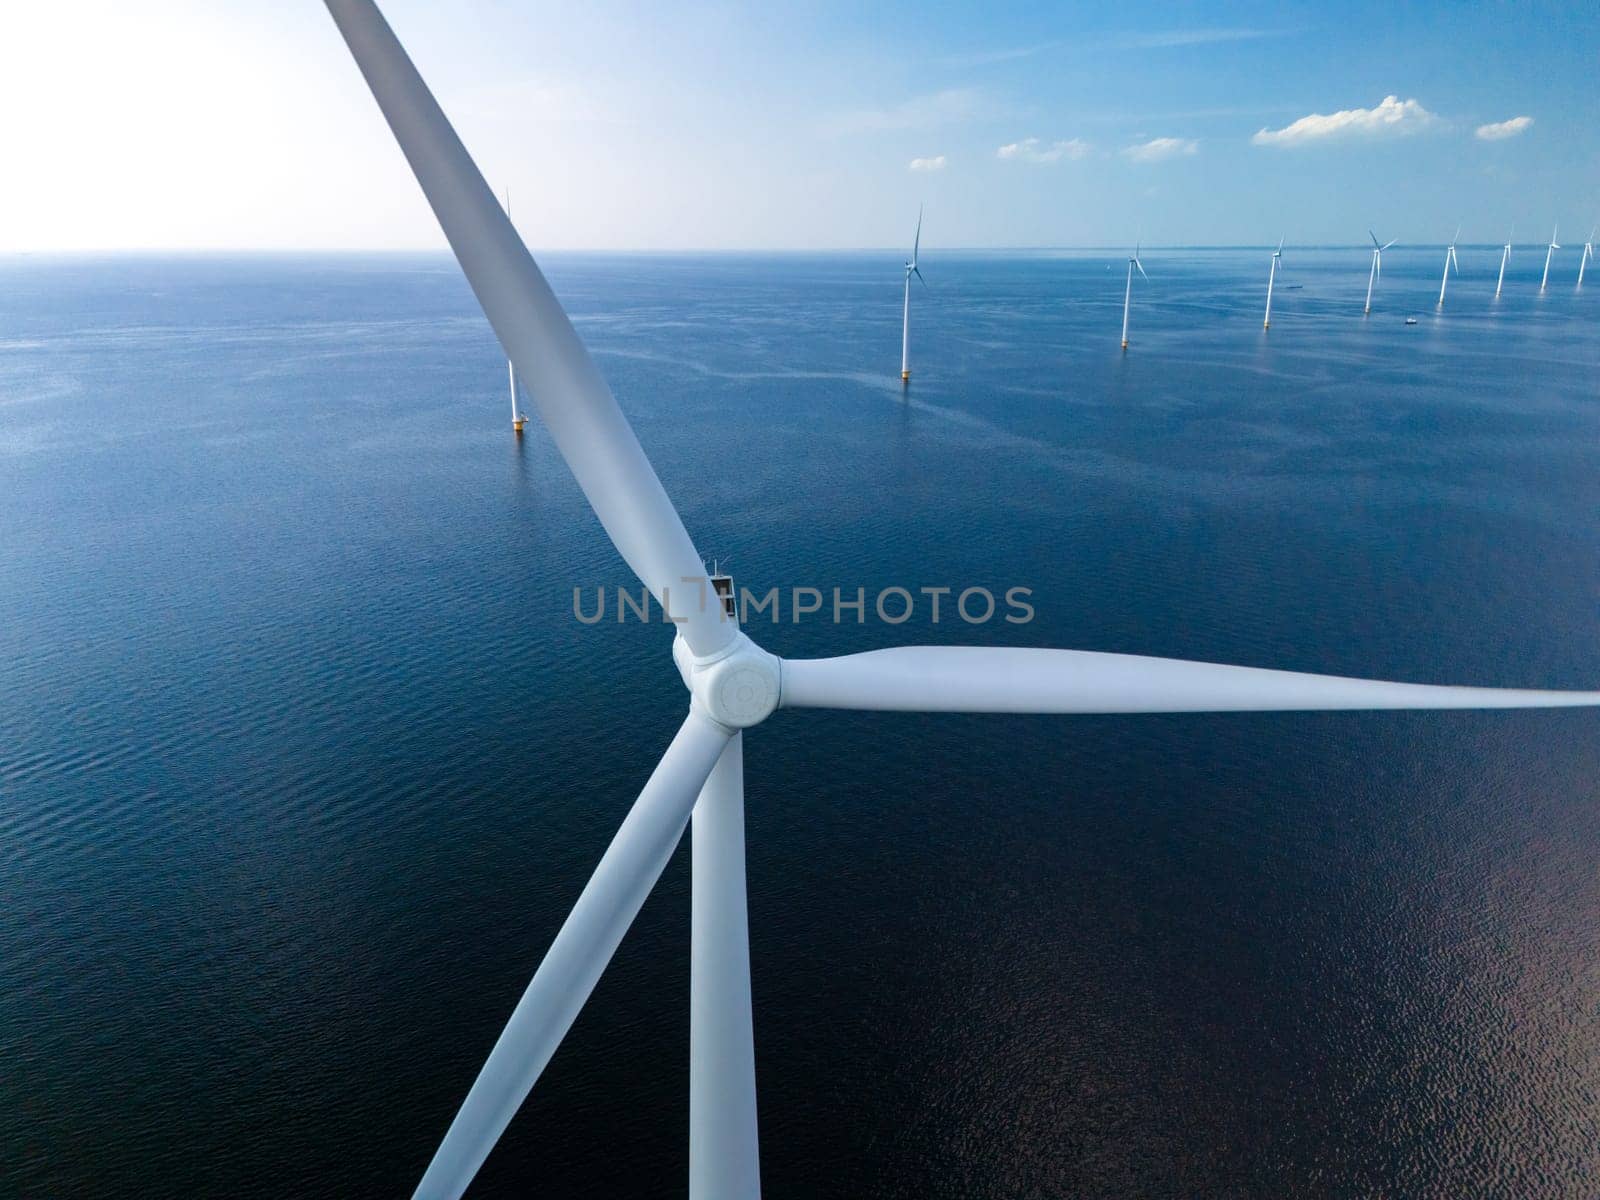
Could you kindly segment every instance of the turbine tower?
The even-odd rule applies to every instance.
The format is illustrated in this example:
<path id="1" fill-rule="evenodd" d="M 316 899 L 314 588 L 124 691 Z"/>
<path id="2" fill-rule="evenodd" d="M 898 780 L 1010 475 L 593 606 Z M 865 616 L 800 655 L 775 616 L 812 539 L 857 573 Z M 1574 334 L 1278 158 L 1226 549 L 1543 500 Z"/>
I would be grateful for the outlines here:
<path id="1" fill-rule="evenodd" d="M 400 44 L 371 0 L 325 0 L 499 339 L 531 387 L 529 396 L 585 497 L 624 561 L 677 622 L 672 654 L 689 696 L 684 720 L 539 965 L 416 1189 L 415 1197 L 454 1200 L 464 1193 L 566 1034 L 688 828 L 692 826 L 689 1166 L 690 1200 L 755 1200 L 760 1188 L 744 855 L 742 734 L 783 707 L 905 712 L 1118 713 L 1596 706 L 1600 694 L 1416 685 L 1100 652 L 1027 648 L 911 646 L 819 659 L 780 659 L 755 645 L 719 599 L 683 586 L 706 582 L 703 562 L 629 424 L 550 287 Z"/>
<path id="2" fill-rule="evenodd" d="M 1552 237 L 1547 248 L 1547 256 L 1540 288 L 1541 294 L 1546 290 L 1549 271 L 1554 250 L 1561 248 L 1556 239 L 1558 231 L 1558 225 L 1553 230 Z"/>
<path id="3" fill-rule="evenodd" d="M 1363 315 L 1370 314 L 1372 297 L 1374 285 L 1381 277 L 1381 252 L 1395 244 L 1395 239 L 1380 245 L 1373 233 L 1369 229 L 1369 235 L 1373 243 L 1372 261 L 1369 273 L 1369 282 Z"/>
<path id="4" fill-rule="evenodd" d="M 1500 297 L 1506 268 L 1512 249 L 1512 245 L 1514 238 L 1514 223 L 1508 241 L 1504 245 L 1495 294 L 1496 300 Z"/>
<path id="5" fill-rule="evenodd" d="M 1444 272 L 1441 282 L 1441 288 L 1437 306 L 1442 307 L 1444 301 L 1447 281 L 1452 270 L 1459 276 L 1459 269 L 1456 254 L 1456 242 L 1459 236 L 1460 225 L 1453 236 L 1447 250 L 1445 261 Z"/>
<path id="6" fill-rule="evenodd" d="M 527 418 L 521 412 L 518 405 L 517 381 L 515 364 L 508 355 L 507 363 L 511 410 L 514 434 L 519 438 L 523 435 Z M 509 187 L 504 194 L 504 209 L 509 223 L 511 215 L 511 206 L 509 196 Z"/>
<path id="7" fill-rule="evenodd" d="M 1124 352 L 1129 348 L 1129 317 L 1131 301 L 1131 282 L 1133 273 L 1136 268 L 1140 275 L 1148 281 L 1148 277 L 1143 268 L 1139 258 L 1140 245 L 1136 243 L 1136 250 L 1129 258 L 1128 262 L 1123 319 L 1122 326 L 1121 347 Z"/>
<path id="8" fill-rule="evenodd" d="M 925 286 L 925 279 L 921 276 L 918 264 L 918 255 L 920 243 L 920 228 L 922 223 L 923 211 L 919 205 L 919 215 L 914 240 L 913 253 L 909 261 L 905 262 L 905 276 L 903 310 L 902 349 L 902 362 L 901 377 L 902 383 L 908 383 L 910 374 L 909 365 L 909 310 L 910 280 L 914 274 Z"/>
<path id="9" fill-rule="evenodd" d="M 1596 232 L 1600 230 L 1600 225 L 1592 229 L 1589 237 L 1584 244 L 1577 281 L 1577 287 L 1581 288 L 1587 263 L 1593 256 L 1593 242 Z"/>
<path id="10" fill-rule="evenodd" d="M 1271 257 L 1264 321 L 1264 329 L 1270 329 L 1271 307 L 1275 277 L 1281 258 L 1284 238 L 1280 237 L 1280 242 Z"/>

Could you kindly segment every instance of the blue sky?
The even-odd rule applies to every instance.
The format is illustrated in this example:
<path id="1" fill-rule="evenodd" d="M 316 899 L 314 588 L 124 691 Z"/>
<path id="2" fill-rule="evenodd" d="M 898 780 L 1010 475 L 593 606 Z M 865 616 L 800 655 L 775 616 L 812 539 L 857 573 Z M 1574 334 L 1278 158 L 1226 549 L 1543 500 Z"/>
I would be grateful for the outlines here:
<path id="1" fill-rule="evenodd" d="M 518 224 L 533 246 L 652 249 L 888 247 L 906 241 L 919 201 L 927 202 L 926 245 L 967 247 L 1192 244 L 1356 243 L 1371 225 L 1385 238 L 1442 243 L 1461 221 L 1463 241 L 1542 240 L 1555 220 L 1576 241 L 1600 218 L 1600 42 L 1592 9 L 1575 5 L 1425 6 L 1391 3 L 1345 7 L 1241 4 L 767 6 L 392 1 L 382 5 L 493 183 L 511 188 Z M 237 0 L 82 1 L 13 13 L 0 52 L 0 104 L 9 115 L 7 186 L 0 190 L 0 251 L 115 248 L 421 248 L 443 243 L 320 3 L 264 5 Z M 1529 117 L 1489 138 L 1478 129 Z"/>

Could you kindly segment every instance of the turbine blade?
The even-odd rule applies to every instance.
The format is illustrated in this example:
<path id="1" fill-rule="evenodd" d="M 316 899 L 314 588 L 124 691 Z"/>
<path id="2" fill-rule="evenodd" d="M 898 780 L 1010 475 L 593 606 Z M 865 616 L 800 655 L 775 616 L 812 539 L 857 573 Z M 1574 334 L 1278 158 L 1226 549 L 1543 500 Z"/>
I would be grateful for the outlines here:
<path id="1" fill-rule="evenodd" d="M 1134 264 L 1143 278 L 1144 278 L 1148 281 L 1149 278 L 1144 269 L 1141 262 L 1135 257 Z"/>
<path id="2" fill-rule="evenodd" d="M 370 0 L 327 0 L 327 5 L 424 192 L 474 292 L 576 480 L 625 562 L 665 607 L 668 589 L 684 594 L 683 579 L 702 580 L 705 573 L 701 559 L 632 430 L 540 270 L 382 15 Z M 672 607 L 686 641 L 698 656 L 713 652 L 728 644 L 734 634 L 716 605 L 679 602 Z"/>
<path id="3" fill-rule="evenodd" d="M 1404 709 L 1477 709 L 1600 705 L 1600 692 L 1569 692 L 1418 685 L 1109 653 L 1050 649 L 916 646 L 814 660 L 783 660 L 782 703 L 789 707 L 931 712 L 1104 713 Z"/>
<path id="4" fill-rule="evenodd" d="M 692 815 L 692 871 L 689 1123 L 690 1195 L 696 1197 L 758 1197 L 759 1193 L 759 1157 L 751 1000 L 745 860 L 742 735 L 734 734 L 702 789 Z"/>
<path id="5" fill-rule="evenodd" d="M 699 794 L 729 742 L 730 732 L 692 708 L 555 938 L 481 1070 L 414 1194 L 416 1198 L 460 1198 L 532 1087 L 585 1002 L 676 847 Z"/>
<path id="6" fill-rule="evenodd" d="M 925 279 L 920 272 L 920 268 L 913 266 L 912 269 L 912 273 L 925 285 Z"/>
<path id="7" fill-rule="evenodd" d="M 1391 247 L 1396 243 L 1398 239 L 1393 239 L 1388 242 L 1383 244 L 1382 249 L 1387 249 Z"/>
<path id="8" fill-rule="evenodd" d="M 914 241 L 913 257 L 912 261 L 914 265 L 917 262 L 920 243 L 920 230 L 923 219 L 923 206 L 919 205 L 919 214 Z"/>
<path id="9" fill-rule="evenodd" d="M 1375 247 L 1378 247 L 1379 245 L 1374 233 L 1369 229 L 1369 235 Z"/>

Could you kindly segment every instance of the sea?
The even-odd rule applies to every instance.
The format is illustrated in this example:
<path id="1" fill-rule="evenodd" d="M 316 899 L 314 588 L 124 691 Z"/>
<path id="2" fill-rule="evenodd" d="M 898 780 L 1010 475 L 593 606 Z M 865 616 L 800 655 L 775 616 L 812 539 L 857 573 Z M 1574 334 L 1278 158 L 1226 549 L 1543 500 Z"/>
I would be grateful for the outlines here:
<path id="1" fill-rule="evenodd" d="M 633 582 L 537 420 L 513 437 L 503 355 L 452 259 L 435 254 L 0 257 L 0 1196 L 385 1197 L 409 1195 L 551 938 L 687 709 L 663 622 L 575 617 Z M 1600 712 L 1568 711 L 1031 717 L 781 711 L 745 738 L 751 949 L 763 1180 L 771 1198 L 1593 1197 L 1600 1179 Z M 1422 682 L 1600 688 L 1600 275 L 1577 289 L 1575 252 L 1561 250 L 1542 293 L 1543 247 L 1517 247 L 1497 301 L 1498 247 L 1464 247 L 1442 308 L 1436 302 L 1443 247 L 1394 247 L 1366 317 L 1367 250 L 1287 246 L 1268 331 L 1261 326 L 1271 248 L 1143 250 L 1126 353 L 1119 346 L 1127 251 L 925 252 L 911 296 L 911 382 L 898 378 L 904 254 L 546 254 L 540 259 L 705 557 L 784 609 L 748 616 L 749 634 L 778 655 L 818 656 L 912 643 L 1060 646 Z M 685 843 L 470 1195 L 679 1198 L 687 1194 L 689 878 Z M 965 620 L 950 600 L 969 589 L 1025 589 L 1031 620 Z M 873 598 L 900 587 L 918 600 L 909 620 L 883 620 Z M 825 598 L 798 619 L 786 598 L 799 587 Z"/>

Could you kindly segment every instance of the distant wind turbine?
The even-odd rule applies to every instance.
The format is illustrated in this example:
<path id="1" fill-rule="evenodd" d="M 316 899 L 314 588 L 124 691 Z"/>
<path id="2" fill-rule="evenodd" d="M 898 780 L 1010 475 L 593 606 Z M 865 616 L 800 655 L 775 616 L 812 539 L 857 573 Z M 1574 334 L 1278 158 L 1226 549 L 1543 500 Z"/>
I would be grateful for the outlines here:
<path id="1" fill-rule="evenodd" d="M 1442 307 L 1445 296 L 1447 282 L 1452 268 L 1459 276 L 1459 268 L 1456 253 L 1456 242 L 1459 236 L 1460 225 L 1453 236 L 1447 250 L 1439 297 L 1438 306 Z"/>
<path id="2" fill-rule="evenodd" d="M 1280 241 L 1271 258 L 1264 321 L 1264 329 L 1270 329 L 1271 306 L 1275 276 L 1282 254 L 1283 242 L 1284 238 L 1280 237 Z"/>
<path id="3" fill-rule="evenodd" d="M 1596 233 L 1600 226 L 1591 229 L 1590 238 L 1585 242 L 1580 260 L 1580 267 L 1577 282 L 1577 286 L 1581 288 L 1586 264 L 1593 256 L 1593 241 Z"/>
<path id="4" fill-rule="evenodd" d="M 1506 266 L 1512 251 L 1512 245 L 1514 238 L 1514 224 L 1513 224 L 1510 236 L 1504 246 L 1495 295 L 1496 299 L 1500 298 Z"/>
<path id="5" fill-rule="evenodd" d="M 1129 345 L 1128 331 L 1129 325 L 1129 313 L 1131 301 L 1131 283 L 1133 271 L 1137 268 L 1141 276 L 1148 281 L 1148 277 L 1143 268 L 1139 258 L 1140 244 L 1136 244 L 1136 250 L 1129 258 L 1128 263 L 1122 331 L 1121 347 L 1125 352 Z"/>
<path id="6" fill-rule="evenodd" d="M 1395 239 L 1380 245 L 1371 230 L 1368 235 L 1372 239 L 1374 247 L 1371 267 L 1369 271 L 1369 285 L 1364 310 L 1364 314 L 1370 314 L 1373 289 L 1376 282 L 1381 276 L 1381 252 L 1395 244 Z"/>
<path id="7" fill-rule="evenodd" d="M 925 285 L 925 279 L 921 276 L 918 264 L 918 255 L 920 243 L 920 228 L 922 223 L 923 211 L 919 205 L 919 214 L 911 259 L 905 265 L 905 284 L 903 314 L 902 349 L 902 367 L 901 376 L 903 384 L 909 381 L 909 310 L 910 280 L 913 274 Z"/>
<path id="8" fill-rule="evenodd" d="M 519 411 L 516 372 L 515 364 L 508 355 L 507 364 L 510 399 L 514 433 L 520 438 L 523 434 L 527 418 Z M 509 196 L 509 187 L 504 192 L 504 208 L 509 223 L 511 215 L 511 208 Z"/>
<path id="9" fill-rule="evenodd" d="M 1542 294 L 1546 289 L 1549 270 L 1554 250 L 1561 248 L 1556 240 L 1558 225 L 1553 228 L 1552 238 L 1547 248 L 1547 256 L 1540 290 Z"/>

